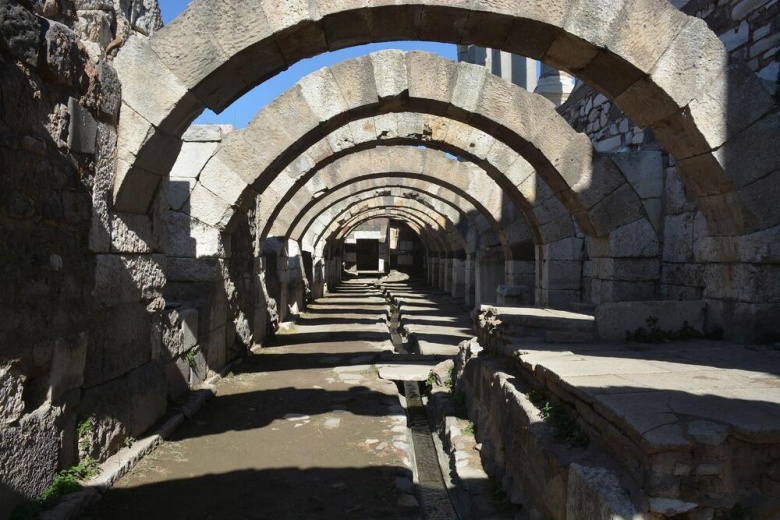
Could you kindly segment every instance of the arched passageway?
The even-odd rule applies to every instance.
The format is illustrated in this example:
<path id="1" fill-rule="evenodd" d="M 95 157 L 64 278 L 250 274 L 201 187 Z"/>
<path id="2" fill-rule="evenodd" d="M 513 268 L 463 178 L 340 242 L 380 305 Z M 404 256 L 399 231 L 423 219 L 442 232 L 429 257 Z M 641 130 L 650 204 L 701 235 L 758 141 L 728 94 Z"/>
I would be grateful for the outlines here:
<path id="1" fill-rule="evenodd" d="M 395 7 L 313 3 L 303 10 L 282 8 L 269 1 L 258 6 L 229 1 L 216 13 L 207 1 L 195 1 L 180 18 L 146 42 L 132 38 L 124 47 L 117 63 L 125 88 L 120 148 L 119 169 L 114 189 L 116 209 L 144 212 L 150 205 L 153 188 L 175 158 L 151 163 L 144 157 L 177 148 L 178 137 L 204 105 L 219 111 L 247 89 L 302 58 L 347 45 L 392 39 L 426 39 L 475 43 L 534 57 L 587 80 L 616 102 L 631 118 L 652 128 L 682 166 L 683 179 L 692 187 L 716 234 L 756 231 L 777 223 L 771 207 L 756 208 L 748 201 L 775 166 L 766 163 L 748 180 L 727 166 L 727 157 L 716 152 L 727 142 L 748 138 L 756 120 L 766 131 L 773 127 L 773 116 L 766 117 L 774 103 L 751 74 L 728 66 L 725 47 L 701 21 L 684 15 L 663 0 L 604 6 L 586 2 L 566 7 L 546 6 L 530 1 L 482 10 L 467 2 L 436 6 L 411 1 Z M 401 63 L 385 63 L 385 73 L 396 79 L 395 89 L 378 92 L 380 99 L 397 97 L 407 86 L 404 77 L 416 82 L 414 69 L 407 75 Z M 158 70 L 159 95 L 153 100 L 146 96 L 147 78 L 132 79 L 133 66 L 142 63 Z M 326 123 L 332 116 L 304 103 L 296 123 Z M 351 17 L 370 21 L 364 34 L 341 34 L 336 28 Z M 717 218 L 727 199 L 733 209 L 731 221 Z M 452 25 L 425 24 L 433 16 L 444 16 Z M 250 61 L 265 64 L 248 73 L 239 65 Z M 339 92 L 339 88 L 311 92 L 316 95 Z M 516 31 L 537 36 L 508 38 Z M 758 140 L 770 137 L 764 131 L 755 133 Z M 463 94 L 476 92 L 464 84 Z M 596 23 L 582 24 L 574 20 L 591 20 Z M 195 44 L 202 52 L 191 52 Z M 653 18 L 653 25 L 641 22 Z M 358 80 L 358 86 L 371 83 Z"/>
<path id="2" fill-rule="evenodd" d="M 39 496 L 60 469 L 90 457 L 102 461 L 149 430 L 175 401 L 229 368 L 228 363 L 269 342 L 288 317 L 329 312 L 311 301 L 343 282 L 346 244 L 370 226 L 406 233 L 428 285 L 472 311 L 485 345 L 498 355 L 509 353 L 517 376 L 571 406 L 621 472 L 618 496 L 630 487 L 640 514 L 715 517 L 746 497 L 776 499 L 776 370 L 772 350 L 705 344 L 622 348 L 620 341 L 656 317 L 661 330 L 712 333 L 723 327 L 725 338 L 773 343 L 780 339 L 776 316 L 780 309 L 780 206 L 775 203 L 779 170 L 776 1 L 703 3 L 659 0 L 582 0 L 494 2 L 409 0 L 403 2 L 194 0 L 182 16 L 162 29 L 150 2 L 8 2 L 0 7 L 0 89 L 3 93 L 0 148 L 0 317 L 0 446 L 25 447 L 0 451 L 0 508 Z M 474 66 L 419 52 L 381 51 L 311 73 L 260 112 L 248 129 L 190 127 L 205 106 L 220 111 L 244 92 L 302 59 L 336 48 L 396 38 L 479 44 L 536 58 L 583 79 L 569 103 L 557 107 Z M 561 503 L 585 511 L 560 482 L 578 483 L 588 475 L 563 464 L 555 472 L 512 489 L 512 495 L 567 496 L 544 512 L 555 518 Z M 534 410 L 493 366 L 479 364 L 487 375 L 472 385 L 517 410 Z M 507 425 L 488 422 L 516 416 L 499 407 L 482 414 L 485 454 L 502 445 Z M 405 322 L 419 339 L 461 311 L 449 309 L 415 323 L 411 312 Z M 429 299 L 415 288 L 389 285 L 399 306 Z M 436 357 L 468 335 L 462 331 L 428 350 Z M 355 287 L 330 302 L 333 311 L 354 299 Z M 549 316 L 572 330 L 538 329 Z M 320 352 L 284 362 L 322 364 Z M 311 392 L 304 408 L 323 394 Z M 568 315 L 568 308 L 596 315 Z"/>

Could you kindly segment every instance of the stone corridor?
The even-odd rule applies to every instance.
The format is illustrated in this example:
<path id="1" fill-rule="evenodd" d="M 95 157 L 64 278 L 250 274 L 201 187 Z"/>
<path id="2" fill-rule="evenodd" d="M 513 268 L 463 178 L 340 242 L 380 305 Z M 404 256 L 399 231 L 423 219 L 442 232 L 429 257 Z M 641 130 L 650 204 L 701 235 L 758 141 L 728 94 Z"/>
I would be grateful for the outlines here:
<path id="1" fill-rule="evenodd" d="M 272 344 L 254 354 L 216 384 L 216 397 L 171 437 L 112 487 L 98 504 L 84 514 L 86 518 L 102 519 L 167 518 L 222 519 L 420 518 L 415 489 L 407 416 L 395 384 L 378 376 L 383 367 L 391 364 L 393 348 L 388 327 L 388 304 L 369 278 L 343 284 L 337 291 L 311 304 L 295 325 L 280 333 Z M 429 518 L 456 518 L 435 515 Z"/>
<path id="2" fill-rule="evenodd" d="M 108 492 L 92 514 L 103 518 L 149 516 L 136 492 L 162 503 L 174 495 L 179 517 L 215 514 L 227 506 L 232 517 L 450 517 L 449 502 L 462 518 L 699 520 L 780 519 L 780 203 L 780 1 L 768 0 L 0 0 L 0 518 L 72 518 L 87 501 Z M 423 457 L 408 450 L 430 444 Z"/>

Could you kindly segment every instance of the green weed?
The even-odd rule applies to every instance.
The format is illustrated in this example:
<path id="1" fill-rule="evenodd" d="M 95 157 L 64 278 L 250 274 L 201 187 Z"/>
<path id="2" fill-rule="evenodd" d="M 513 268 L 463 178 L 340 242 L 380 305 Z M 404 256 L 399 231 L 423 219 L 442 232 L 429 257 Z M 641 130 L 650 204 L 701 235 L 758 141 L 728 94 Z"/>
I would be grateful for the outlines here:
<path id="1" fill-rule="evenodd" d="M 65 495 L 79 491 L 84 487 L 81 483 L 99 474 L 99 465 L 93 458 L 87 458 L 77 465 L 61 470 L 55 477 L 53 482 L 41 495 L 36 501 L 16 508 L 12 513 L 12 520 L 28 520 L 37 519 L 42 512 L 54 506 Z"/>
<path id="2" fill-rule="evenodd" d="M 673 331 L 661 329 L 658 325 L 659 319 L 655 316 L 649 316 L 646 320 L 647 327 L 639 327 L 634 332 L 626 331 L 625 341 L 629 342 L 653 344 L 674 341 L 685 341 L 704 338 L 715 340 L 722 340 L 724 336 L 724 332 L 722 328 L 716 326 L 710 333 L 706 335 L 694 328 L 685 320 L 682 326 L 679 330 Z"/>
<path id="3" fill-rule="evenodd" d="M 566 406 L 560 403 L 551 401 L 544 390 L 537 389 L 530 391 L 527 395 L 529 399 L 539 410 L 540 415 L 543 421 L 551 425 L 554 431 L 554 436 L 558 441 L 567 443 L 570 447 L 586 447 L 589 443 L 589 439 L 587 435 L 580 427 Z"/>
<path id="4" fill-rule="evenodd" d="M 88 452 L 91 445 L 91 434 L 95 427 L 95 416 L 90 416 L 77 424 L 76 429 L 78 439 L 78 445 L 81 452 Z"/>

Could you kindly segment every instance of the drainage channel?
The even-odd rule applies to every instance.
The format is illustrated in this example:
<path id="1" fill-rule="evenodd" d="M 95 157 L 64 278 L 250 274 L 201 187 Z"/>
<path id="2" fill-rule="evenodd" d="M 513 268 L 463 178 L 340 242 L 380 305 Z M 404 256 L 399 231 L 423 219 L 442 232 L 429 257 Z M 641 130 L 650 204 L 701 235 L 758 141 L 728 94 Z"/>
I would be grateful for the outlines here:
<path id="1" fill-rule="evenodd" d="M 422 513 L 422 518 L 428 520 L 447 520 L 460 519 L 451 500 L 439 460 L 439 454 L 437 450 L 420 391 L 419 382 L 407 381 L 403 385 L 407 406 L 408 423 L 412 434 L 412 441 L 414 452 L 414 461 Z M 390 302 L 391 310 L 390 328 L 391 340 L 397 352 L 408 354 L 398 330 L 399 326 L 399 315 L 398 308 Z"/>

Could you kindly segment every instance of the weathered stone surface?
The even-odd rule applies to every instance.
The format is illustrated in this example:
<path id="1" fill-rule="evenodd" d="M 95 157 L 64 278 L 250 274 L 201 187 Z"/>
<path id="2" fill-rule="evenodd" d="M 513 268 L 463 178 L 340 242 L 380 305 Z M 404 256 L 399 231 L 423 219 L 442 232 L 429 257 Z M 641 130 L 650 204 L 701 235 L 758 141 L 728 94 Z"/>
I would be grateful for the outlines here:
<path id="1" fill-rule="evenodd" d="M 780 302 L 780 265 L 752 264 L 706 264 L 704 271 L 705 296 L 709 298 L 741 301 L 742 302 Z"/>
<path id="2" fill-rule="evenodd" d="M 111 255 L 96 255 L 95 279 L 94 296 L 99 299 L 105 305 L 143 301 L 150 302 L 160 297 L 160 292 L 165 283 L 165 268 L 166 258 L 162 255 L 147 255 L 133 256 Z"/>
<path id="3" fill-rule="evenodd" d="M 49 22 L 45 35 L 46 50 L 45 59 L 47 72 L 52 75 L 56 82 L 68 85 L 73 85 L 77 80 L 77 68 L 79 64 L 78 50 L 76 44 L 76 35 L 71 29 L 64 25 L 56 22 Z"/>
<path id="4" fill-rule="evenodd" d="M 7 49 L 18 59 L 34 67 L 38 66 L 44 42 L 43 38 L 44 32 L 44 26 L 41 19 L 34 15 L 17 2 L 6 1 L 0 4 L 0 34 L 2 34 L 2 46 Z"/>
<path id="5" fill-rule="evenodd" d="M 218 157 L 213 157 L 208 162 L 208 167 L 201 171 L 197 182 L 212 193 L 213 193 L 228 201 L 238 201 L 245 192 L 247 185 L 241 177 L 228 166 L 223 163 Z M 199 199 L 193 199 L 193 204 Z"/>
<path id="6" fill-rule="evenodd" d="M 95 144 L 97 133 L 97 123 L 92 115 L 80 105 L 75 98 L 69 98 L 68 103 L 68 111 L 70 115 L 70 120 L 68 130 L 68 147 L 73 151 L 79 153 L 93 154 L 95 151 Z"/>
<path id="7" fill-rule="evenodd" d="M 84 380 L 84 372 L 87 353 L 87 346 L 88 338 L 87 334 L 83 333 L 77 337 L 69 340 L 61 339 L 55 342 L 49 378 L 49 399 L 56 404 L 66 392 L 80 387 Z"/>
<path id="8" fill-rule="evenodd" d="M 161 62 L 159 57 L 142 37 L 133 36 L 126 41 L 114 61 L 114 65 L 122 85 L 122 101 L 153 125 L 175 134 L 183 132 L 189 124 L 178 120 L 177 115 L 186 121 L 188 115 L 192 117 L 203 109 L 203 105 L 188 92 L 186 86 Z M 147 89 L 150 84 L 155 84 L 155 96 L 150 96 Z M 124 121 L 120 126 L 120 136 L 124 129 Z M 170 120 L 170 125 L 166 124 Z"/>
<path id="9" fill-rule="evenodd" d="M 372 53 L 370 56 L 375 79 L 375 85 L 377 94 L 380 99 L 396 97 L 409 89 L 409 85 L 407 77 L 407 69 L 404 53 L 399 51 L 388 51 L 384 52 Z"/>
<path id="10" fill-rule="evenodd" d="M 162 341 L 161 345 L 164 349 L 154 357 L 158 357 L 164 361 L 168 361 L 177 357 L 185 353 L 198 344 L 198 311 L 195 309 L 181 309 L 177 310 L 170 310 L 163 312 L 160 318 Z"/>
<path id="11" fill-rule="evenodd" d="M 88 340 L 86 361 L 85 362 L 83 387 L 87 388 L 102 384 L 142 365 L 150 360 L 153 329 L 151 316 L 145 308 L 137 303 L 130 303 L 109 308 L 98 317 L 95 330 Z"/>
<path id="12" fill-rule="evenodd" d="M 203 186 L 202 184 L 198 183 L 190 194 L 190 213 L 192 217 L 212 227 L 224 227 L 231 217 L 233 212 L 229 203 Z"/>
<path id="13" fill-rule="evenodd" d="M 116 0 L 114 5 L 128 20 L 134 29 L 146 35 L 151 35 L 163 26 L 160 10 L 156 0 Z"/>
<path id="14" fill-rule="evenodd" d="M 175 258 L 173 257 L 168 259 L 168 271 L 167 276 L 169 281 L 206 281 L 211 282 L 217 280 L 221 274 L 221 270 L 219 260 L 212 258 Z"/>
<path id="15" fill-rule="evenodd" d="M 598 467 L 589 467 L 574 463 L 569 466 L 566 509 L 567 518 L 589 518 L 593 519 L 602 518 L 637 518 L 639 513 L 632 502 L 624 487 L 614 473 L 604 468 Z"/>
<path id="16" fill-rule="evenodd" d="M 649 499 L 650 506 L 650 510 L 655 513 L 663 514 L 668 516 L 672 516 L 682 514 L 697 508 L 697 504 L 669 498 L 654 497 Z"/>
<path id="17" fill-rule="evenodd" d="M 701 301 L 684 302 L 674 301 L 648 301 L 644 302 L 621 302 L 603 303 L 597 307 L 595 313 L 599 335 L 603 340 L 618 341 L 624 340 L 627 332 L 632 332 L 641 327 L 648 328 L 646 321 L 649 317 L 658 318 L 657 325 L 661 330 L 670 331 L 678 331 L 687 320 L 689 326 L 701 332 L 704 332 L 705 308 L 705 303 Z"/>
<path id="18" fill-rule="evenodd" d="M 201 136 L 196 140 L 187 139 L 187 134 L 182 139 L 184 142 L 174 165 L 170 172 L 170 177 L 185 178 L 196 178 L 199 174 L 209 159 L 213 155 L 221 140 L 221 136 L 213 141 L 200 141 Z M 193 128 L 199 128 L 195 126 L 189 128 L 186 132 L 191 132 Z M 209 125 L 209 129 L 214 128 Z M 220 127 L 216 127 L 216 131 Z"/>
<path id="19" fill-rule="evenodd" d="M 729 431 L 727 427 L 723 425 L 705 421 L 695 421 L 688 424 L 687 432 L 691 436 L 699 443 L 711 446 L 717 446 L 724 442 L 728 436 Z"/>
<path id="20" fill-rule="evenodd" d="M 172 211 L 168 213 L 168 229 L 169 247 L 168 252 L 171 257 L 191 257 L 195 258 L 206 257 L 219 257 L 223 258 L 228 256 L 228 249 L 219 230 L 204 224 L 183 213 Z"/>
<path id="21" fill-rule="evenodd" d="M 165 364 L 166 381 L 168 388 L 168 394 L 171 399 L 177 399 L 186 393 L 189 388 L 189 364 L 185 358 L 179 358 Z"/>
<path id="22" fill-rule="evenodd" d="M 0 410 L 0 421 L 3 425 L 17 421 L 22 415 L 24 409 L 23 392 L 24 378 L 12 371 L 10 366 L 3 366 L 0 370 L 0 398 L 5 405 Z"/>
<path id="23" fill-rule="evenodd" d="M 60 434 L 56 425 L 62 413 L 60 408 L 44 406 L 23 417 L 17 425 L 0 427 L 0 462 L 5 470 L 3 476 L 3 485 L 0 491 L 4 511 L 10 511 L 13 505 L 20 503 L 23 498 L 27 501 L 36 499 L 51 483 L 58 466 Z M 18 449 L 21 445 L 25 449 Z"/>
<path id="24" fill-rule="evenodd" d="M 167 193 L 167 204 L 170 209 L 178 211 L 182 210 L 188 202 L 191 192 L 194 188 L 198 180 L 194 178 L 175 177 L 171 176 L 168 180 Z"/>
<path id="25" fill-rule="evenodd" d="M 138 437 L 148 429 L 166 410 L 166 380 L 163 365 L 158 362 L 150 362 L 124 376 L 112 380 L 104 384 L 87 390 L 83 392 L 80 409 L 84 416 L 94 415 L 96 426 L 89 437 L 91 441 L 90 454 L 98 460 L 103 460 L 120 446 L 126 436 Z"/>
<path id="26" fill-rule="evenodd" d="M 592 263 L 592 277 L 604 280 L 641 281 L 654 281 L 658 279 L 660 275 L 660 263 L 658 259 L 652 258 L 595 258 Z"/>
<path id="27" fill-rule="evenodd" d="M 642 219 L 621 227 L 612 232 L 609 237 L 608 250 L 604 251 L 599 247 L 590 247 L 596 245 L 596 242 L 589 241 L 589 251 L 592 257 L 606 256 L 623 257 L 655 257 L 658 253 L 659 241 L 655 231 L 647 220 Z"/>
<path id="28" fill-rule="evenodd" d="M 129 213 L 112 213 L 111 218 L 111 251 L 117 253 L 152 253 L 152 223 L 150 217 L 144 215 L 140 215 Z"/>

